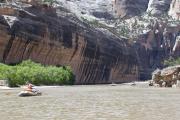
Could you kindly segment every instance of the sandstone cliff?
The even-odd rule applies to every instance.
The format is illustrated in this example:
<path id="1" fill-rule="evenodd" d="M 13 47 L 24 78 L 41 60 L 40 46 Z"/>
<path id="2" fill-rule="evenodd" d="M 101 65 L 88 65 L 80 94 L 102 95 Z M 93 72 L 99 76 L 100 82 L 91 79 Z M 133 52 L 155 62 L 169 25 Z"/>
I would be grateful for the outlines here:
<path id="1" fill-rule="evenodd" d="M 123 18 L 128 18 L 134 16 L 139 15 L 147 11 L 148 12 L 152 13 L 151 14 L 156 16 L 168 13 L 169 11 L 169 15 L 176 19 L 179 19 L 180 11 L 180 6 L 179 8 L 180 2 L 179 0 L 114 0 L 113 3 L 114 7 L 113 7 L 115 11 L 117 14 L 118 15 Z"/>
<path id="2" fill-rule="evenodd" d="M 96 0 L 58 0 L 54 8 L 47 5 L 41 5 L 25 3 L 19 5 L 18 3 L 12 6 L 6 7 L 2 5 L 0 9 L 0 60 L 8 64 L 12 64 L 17 63 L 25 59 L 30 59 L 44 64 L 61 66 L 62 65 L 70 65 L 73 69 L 74 73 L 76 76 L 76 84 L 112 83 L 113 82 L 119 83 L 124 82 L 129 82 L 135 80 L 145 80 L 151 78 L 151 72 L 157 68 L 162 68 L 164 60 L 170 57 L 180 57 L 180 44 L 179 40 L 180 30 L 180 24 L 178 20 L 178 8 L 179 2 L 165 0 L 161 1 L 155 0 Z M 172 13 L 176 12 L 175 16 L 176 20 L 163 14 Z"/>
<path id="3" fill-rule="evenodd" d="M 136 15 L 138 15 L 142 13 L 147 10 L 149 0 L 115 0 L 114 3 L 114 9 L 115 11 L 113 12 L 118 13 L 116 14 L 122 18 L 127 18 L 132 17 Z"/>
<path id="4" fill-rule="evenodd" d="M 152 25 L 153 27 L 149 31 L 145 33 L 140 35 L 136 38 L 135 38 L 136 43 L 134 45 L 137 51 L 140 63 L 139 62 L 140 68 L 141 79 L 148 79 L 148 75 L 150 72 L 151 71 L 156 68 L 163 68 L 163 61 L 171 57 L 176 57 L 180 56 L 180 51 L 179 47 L 180 45 L 179 40 L 180 24 L 175 25 L 169 25 L 165 22 L 160 21 L 162 20 L 158 20 Z"/>
<path id="5" fill-rule="evenodd" d="M 178 0 L 172 0 L 170 7 L 169 14 L 170 15 L 175 19 L 176 19 L 180 20 L 180 8 L 179 4 L 180 6 L 180 1 Z"/>
<path id="6" fill-rule="evenodd" d="M 37 62 L 40 62 L 44 64 L 55 65 L 70 65 L 73 69 L 74 73 L 76 76 L 76 84 L 86 84 L 105 83 L 118 82 L 116 83 L 124 82 L 128 82 L 134 80 L 138 80 L 138 64 L 136 54 L 132 47 L 128 44 L 126 40 L 121 39 L 90 27 L 89 25 L 82 22 L 77 19 L 72 17 L 72 18 L 63 15 L 61 11 L 58 15 L 53 8 L 45 6 L 32 6 L 34 7 L 29 7 L 24 10 L 11 9 L 7 8 L 1 9 L 1 14 L 4 13 L 0 17 L 0 49 L 0 61 L 9 64 L 14 64 L 26 59 L 31 59 Z"/>
<path id="7" fill-rule="evenodd" d="M 172 1 L 173 0 L 149 0 L 148 8 L 147 11 L 152 13 L 154 15 L 158 15 L 166 13 L 169 9 L 170 5 Z"/>

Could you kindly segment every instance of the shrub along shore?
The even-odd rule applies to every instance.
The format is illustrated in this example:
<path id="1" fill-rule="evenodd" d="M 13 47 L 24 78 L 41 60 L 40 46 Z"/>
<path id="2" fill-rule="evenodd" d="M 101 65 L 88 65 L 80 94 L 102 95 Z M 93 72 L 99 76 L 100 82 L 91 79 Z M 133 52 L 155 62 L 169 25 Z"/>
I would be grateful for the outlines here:
<path id="1" fill-rule="evenodd" d="M 53 66 L 43 66 L 42 64 L 36 63 L 30 60 L 26 60 L 19 64 L 13 66 L 0 63 L 0 79 L 8 80 L 8 83 L 10 87 L 18 87 L 18 86 L 26 84 L 27 81 L 30 82 L 35 85 L 71 85 L 74 83 L 74 79 L 72 71 L 70 67 L 68 66 L 59 67 Z"/>
<path id="2" fill-rule="evenodd" d="M 169 66 L 171 66 L 180 65 L 180 57 L 176 58 L 171 58 L 167 60 L 164 61 L 164 65 Z"/>

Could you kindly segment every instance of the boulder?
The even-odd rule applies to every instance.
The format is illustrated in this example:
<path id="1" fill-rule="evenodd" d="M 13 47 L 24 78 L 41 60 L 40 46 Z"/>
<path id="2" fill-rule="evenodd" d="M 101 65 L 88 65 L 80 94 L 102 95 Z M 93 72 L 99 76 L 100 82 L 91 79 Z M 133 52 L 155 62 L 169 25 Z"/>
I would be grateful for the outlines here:
<path id="1" fill-rule="evenodd" d="M 180 74 L 180 65 L 178 65 L 176 66 L 168 67 L 161 70 L 159 70 L 159 69 L 153 72 L 152 75 L 152 80 L 154 84 L 159 84 L 160 87 L 171 87 L 177 85 L 175 86 L 179 86 Z"/>

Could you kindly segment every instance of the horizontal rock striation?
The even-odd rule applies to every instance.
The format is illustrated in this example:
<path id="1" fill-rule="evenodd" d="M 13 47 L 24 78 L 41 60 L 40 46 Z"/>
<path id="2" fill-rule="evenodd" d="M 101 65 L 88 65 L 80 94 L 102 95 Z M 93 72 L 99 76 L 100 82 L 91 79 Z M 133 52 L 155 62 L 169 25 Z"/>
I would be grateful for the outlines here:
<path id="1" fill-rule="evenodd" d="M 73 17 L 67 17 L 62 14 L 57 14 L 55 9 L 47 6 L 34 6 L 26 8 L 25 10 L 17 10 L 13 16 L 4 16 L 4 13 L 0 15 L 0 61 L 9 64 L 15 64 L 27 59 L 31 59 L 37 62 L 40 62 L 47 65 L 55 65 L 59 66 L 66 65 L 70 65 L 73 69 L 76 79 L 75 84 L 87 84 L 108 83 L 117 82 L 115 83 L 128 82 L 139 79 L 139 72 L 137 56 L 136 52 L 132 46 L 126 42 L 128 40 L 121 39 L 114 36 L 93 28 L 86 24 Z M 6 8 L 2 9 L 6 11 Z"/>

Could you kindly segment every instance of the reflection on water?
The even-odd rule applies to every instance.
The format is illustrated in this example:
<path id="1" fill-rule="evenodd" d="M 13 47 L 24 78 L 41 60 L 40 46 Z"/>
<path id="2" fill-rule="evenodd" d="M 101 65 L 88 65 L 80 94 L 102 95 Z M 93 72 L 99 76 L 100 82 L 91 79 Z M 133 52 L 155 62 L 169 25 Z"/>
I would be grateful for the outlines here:
<path id="1" fill-rule="evenodd" d="M 16 97 L 20 89 L 10 90 L 0 90 L 0 119 L 3 120 L 179 120 L 180 110 L 180 89 L 160 88 L 137 88 L 122 86 L 107 86 L 104 85 L 100 86 L 72 86 L 52 88 L 39 88 L 43 92 L 43 96 L 31 97 Z"/>

